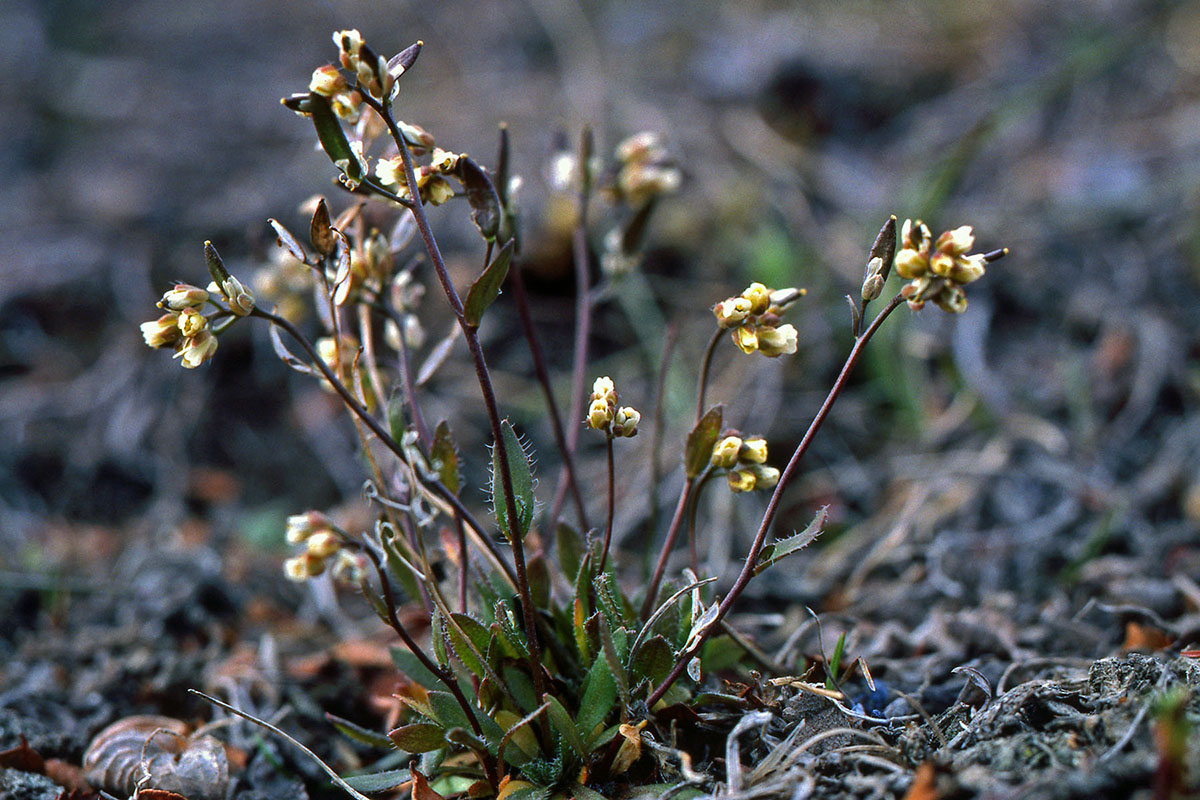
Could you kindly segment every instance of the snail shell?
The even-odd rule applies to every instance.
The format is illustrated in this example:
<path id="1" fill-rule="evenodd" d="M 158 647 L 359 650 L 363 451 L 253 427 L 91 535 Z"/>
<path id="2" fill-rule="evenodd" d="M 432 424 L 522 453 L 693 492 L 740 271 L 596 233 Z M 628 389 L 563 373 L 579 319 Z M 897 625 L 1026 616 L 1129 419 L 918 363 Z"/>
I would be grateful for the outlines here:
<path id="1" fill-rule="evenodd" d="M 110 725 L 95 736 L 84 755 L 83 764 L 87 781 L 110 792 L 131 796 L 139 789 L 154 788 L 175 792 L 193 800 L 223 800 L 228 786 L 228 764 L 224 747 L 212 736 L 199 732 L 189 735 L 189 727 L 181 721 L 168 717 L 148 715 L 128 717 Z"/>

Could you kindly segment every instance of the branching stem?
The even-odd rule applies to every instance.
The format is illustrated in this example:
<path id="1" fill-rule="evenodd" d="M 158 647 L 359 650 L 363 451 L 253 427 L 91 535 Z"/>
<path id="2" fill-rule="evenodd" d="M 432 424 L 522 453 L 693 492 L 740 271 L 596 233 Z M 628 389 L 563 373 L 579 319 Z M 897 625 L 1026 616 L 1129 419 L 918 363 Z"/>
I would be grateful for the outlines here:
<path id="1" fill-rule="evenodd" d="M 904 302 L 904 298 L 897 294 L 879 313 L 868 327 L 857 337 L 838 376 L 823 403 L 788 463 L 771 497 L 741 571 L 732 587 L 720 604 L 715 620 L 697 638 L 688 650 L 680 654 L 672 671 L 647 699 L 647 706 L 653 707 L 686 669 L 688 663 L 726 615 L 753 577 L 755 568 L 780 505 L 783 492 L 795 476 L 800 462 L 845 386 L 865 347 L 880 326 L 892 312 Z"/>

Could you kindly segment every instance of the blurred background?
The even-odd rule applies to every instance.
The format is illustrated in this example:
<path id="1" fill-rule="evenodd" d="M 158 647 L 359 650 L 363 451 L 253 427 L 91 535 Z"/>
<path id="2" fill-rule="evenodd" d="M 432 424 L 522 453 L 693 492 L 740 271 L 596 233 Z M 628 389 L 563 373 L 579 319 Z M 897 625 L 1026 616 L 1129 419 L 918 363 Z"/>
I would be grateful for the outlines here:
<path id="1" fill-rule="evenodd" d="M 10 588 L 43 573 L 105 574 L 94 559 L 118 557 L 133 542 L 152 551 L 211 541 L 279 554 L 285 515 L 354 500 L 362 489 L 353 431 L 331 398 L 277 362 L 262 329 L 238 325 L 210 364 L 191 372 L 144 346 L 137 328 L 171 280 L 206 281 L 201 243 L 211 238 L 235 274 L 252 275 L 275 249 L 266 218 L 305 230 L 300 204 L 317 192 L 343 203 L 308 123 L 278 105 L 335 55 L 331 31 L 356 26 L 375 49 L 390 54 L 421 38 L 426 47 L 403 87 L 398 114 L 433 131 L 439 143 L 493 165 L 498 123 L 509 124 L 526 241 L 524 259 L 552 367 L 568 366 L 574 288 L 561 202 L 546 180 L 555 151 L 589 124 L 606 159 L 626 135 L 657 130 L 684 174 L 681 190 L 659 206 L 638 271 L 598 306 L 592 374 L 612 374 L 627 401 L 649 410 L 666 324 L 678 325 L 663 460 L 670 468 L 686 426 L 696 364 L 712 323 L 707 308 L 753 281 L 810 289 L 788 318 L 800 329 L 801 353 L 780 361 L 718 354 L 712 399 L 726 402 L 728 422 L 772 441 L 772 462 L 782 467 L 850 347 L 846 292 L 857 293 L 868 246 L 887 215 L 924 218 L 937 231 L 974 224 L 980 249 L 1012 248 L 970 291 L 965 315 L 901 311 L 891 320 L 811 454 L 779 524 L 800 529 L 820 504 L 832 507 L 824 546 L 755 591 L 792 600 L 886 605 L 891 595 L 866 588 L 919 571 L 933 596 L 965 602 L 1006 591 L 1043 599 L 1053 584 L 1178 615 L 1183 601 L 1164 579 L 1179 571 L 1200 572 L 1200 414 L 1200 3 L 1143 1 L 793 2 L 319 2 L 7 0 L 0 8 L 0 209 L 0 567 Z M 554 447 L 505 297 L 483 330 L 508 412 L 539 448 L 545 502 L 555 475 Z M 431 386 L 431 416 L 450 417 L 479 486 L 486 440 L 470 373 L 452 358 Z M 752 531 L 764 499 L 711 491 L 703 536 L 712 570 L 728 571 Z M 482 258 L 461 205 L 432 216 L 457 276 L 465 283 Z M 638 466 L 623 488 L 622 539 L 640 532 L 647 502 Z M 432 291 L 422 306 L 432 342 L 450 323 Z M 593 246 L 620 215 L 598 201 Z M 630 464 L 645 463 L 648 435 L 630 443 Z"/>

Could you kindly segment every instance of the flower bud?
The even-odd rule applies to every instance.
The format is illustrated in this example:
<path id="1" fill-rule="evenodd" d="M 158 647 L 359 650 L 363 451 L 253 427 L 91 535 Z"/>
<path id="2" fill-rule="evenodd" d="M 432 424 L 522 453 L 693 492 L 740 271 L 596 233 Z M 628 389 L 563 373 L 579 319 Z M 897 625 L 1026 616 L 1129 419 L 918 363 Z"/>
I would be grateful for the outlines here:
<path id="1" fill-rule="evenodd" d="M 738 455 L 743 444 L 743 440 L 737 436 L 726 436 L 718 441 L 714 447 L 709 463 L 716 468 L 730 468 L 736 465 L 738 459 Z"/>
<path id="2" fill-rule="evenodd" d="M 754 489 L 766 490 L 774 488 L 777 485 L 780 478 L 780 472 L 778 469 L 760 464 L 754 464 L 745 469 L 753 475 L 754 483 Z"/>
<path id="3" fill-rule="evenodd" d="M 958 314 L 965 312 L 967 305 L 967 299 L 965 295 L 961 290 L 954 286 L 946 286 L 933 298 L 933 302 L 940 308 L 945 311 Z"/>
<path id="4" fill-rule="evenodd" d="M 359 553 L 355 553 L 346 549 L 339 549 L 334 559 L 330 572 L 335 580 L 340 580 L 355 584 L 360 584 L 366 574 L 367 562 L 366 557 Z"/>
<path id="5" fill-rule="evenodd" d="M 741 296 L 750 302 L 750 314 L 757 315 L 765 312 L 771 303 L 770 300 L 771 292 L 762 283 L 754 282 L 743 292 Z"/>
<path id="6" fill-rule="evenodd" d="M 615 385 L 610 377 L 604 376 L 596 379 L 593 384 L 592 395 L 592 400 L 601 399 L 607 401 L 612 397 L 614 404 L 616 394 L 615 389 Z"/>
<path id="7" fill-rule="evenodd" d="M 785 309 L 797 300 L 807 294 L 807 289 L 803 288 L 790 287 L 772 291 L 769 296 L 770 307 L 781 311 Z"/>
<path id="8" fill-rule="evenodd" d="M 180 347 L 176 350 L 175 356 L 181 359 L 181 366 L 189 369 L 198 367 L 213 356 L 217 348 L 218 341 L 211 331 L 205 329 L 195 336 L 185 339 Z"/>
<path id="9" fill-rule="evenodd" d="M 934 245 L 934 249 L 955 256 L 965 254 L 974 244 L 974 236 L 972 232 L 972 226 L 964 225 L 952 230 L 941 233 Z"/>
<path id="10" fill-rule="evenodd" d="M 312 74 L 309 86 L 309 90 L 314 93 L 328 98 L 345 91 L 349 88 L 344 76 L 333 64 L 327 64 L 315 70 Z"/>
<path id="11" fill-rule="evenodd" d="M 732 332 L 732 338 L 739 349 L 748 354 L 754 352 L 759 347 L 758 336 L 755 330 L 749 326 L 735 328 Z"/>
<path id="12" fill-rule="evenodd" d="M 330 530 L 324 530 L 315 533 L 307 539 L 306 552 L 315 557 L 323 559 L 331 556 L 341 548 L 341 542 L 337 534 Z"/>
<path id="13" fill-rule="evenodd" d="M 287 578 L 294 581 L 301 582 L 309 578 L 320 575 L 325 570 L 325 560 L 314 556 L 306 552 L 292 558 L 287 559 L 284 564 L 284 571 Z"/>
<path id="14" fill-rule="evenodd" d="M 228 303 L 230 311 L 239 316 L 245 316 L 251 313 L 254 307 L 254 295 L 235 277 L 230 275 L 219 283 L 211 282 L 207 290 L 211 293 L 220 293 Z"/>
<path id="15" fill-rule="evenodd" d="M 921 277 L 929 270 L 929 259 L 916 250 L 908 248 L 903 248 L 896 254 L 895 267 L 897 274 L 906 279 L 913 279 Z"/>
<path id="16" fill-rule="evenodd" d="M 177 322 L 179 314 L 175 312 L 168 312 L 157 319 L 143 323 L 140 326 L 145 343 L 151 348 L 160 348 L 176 342 L 182 336 Z"/>
<path id="17" fill-rule="evenodd" d="M 960 256 L 956 258 L 948 273 L 947 277 L 956 284 L 963 285 L 973 282 L 984 275 L 986 262 L 984 254 L 976 254 L 969 256 Z"/>
<path id="18" fill-rule="evenodd" d="M 632 407 L 625 406 L 619 409 L 614 413 L 612 431 L 614 436 L 629 437 L 635 436 L 638 431 L 638 425 L 640 421 L 640 413 Z"/>
<path id="19" fill-rule="evenodd" d="M 720 328 L 730 328 L 740 324 L 749 316 L 752 306 L 751 301 L 744 297 L 733 297 L 717 303 L 712 309 Z"/>
<path id="20" fill-rule="evenodd" d="M 336 31 L 333 35 L 333 42 L 338 46 L 340 63 L 347 69 L 355 69 L 363 41 L 360 32 L 356 29 Z"/>
<path id="21" fill-rule="evenodd" d="M 741 446 L 737 452 L 737 460 L 743 463 L 763 464 L 767 458 L 767 442 L 762 436 L 752 436 L 743 440 Z"/>
<path id="22" fill-rule="evenodd" d="M 157 306 L 164 309 L 179 311 L 185 308 L 200 308 L 208 301 L 209 293 L 199 287 L 189 284 L 179 283 L 163 295 Z"/>
<path id="23" fill-rule="evenodd" d="M 797 351 L 798 341 L 798 335 L 796 329 L 790 324 L 784 324 L 777 328 L 767 327 L 760 327 L 757 332 L 757 342 L 759 352 L 768 357 L 775 357 L 785 354 L 793 354 Z"/>
<path id="24" fill-rule="evenodd" d="M 324 514 L 314 509 L 301 514 L 288 516 L 286 523 L 286 537 L 289 544 L 302 544 L 313 534 L 320 531 L 327 530 L 332 526 L 331 520 Z"/>
<path id="25" fill-rule="evenodd" d="M 610 408 L 607 402 L 601 399 L 597 399 L 592 402 L 589 408 L 587 423 L 590 428 L 598 430 L 602 430 L 606 429 L 613 418 L 614 413 Z"/>
<path id="26" fill-rule="evenodd" d="M 732 492 L 739 493 L 751 491 L 755 488 L 756 482 L 754 474 L 748 469 L 731 470 L 727 475 L 727 481 Z"/>

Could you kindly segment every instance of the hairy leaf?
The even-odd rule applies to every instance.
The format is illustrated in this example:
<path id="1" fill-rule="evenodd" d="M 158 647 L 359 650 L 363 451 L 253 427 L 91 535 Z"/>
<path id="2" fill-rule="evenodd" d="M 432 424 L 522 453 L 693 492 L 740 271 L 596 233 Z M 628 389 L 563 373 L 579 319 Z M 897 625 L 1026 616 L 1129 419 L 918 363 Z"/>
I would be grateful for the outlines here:
<path id="1" fill-rule="evenodd" d="M 655 635 L 646 641 L 633 655 L 630 670 L 635 680 L 646 678 L 656 685 L 662 682 L 669 673 L 674 664 L 676 656 L 674 650 L 663 636 Z"/>
<path id="2" fill-rule="evenodd" d="M 535 501 L 534 492 L 535 483 L 530 459 L 510 423 L 505 419 L 501 424 L 501 432 L 504 444 L 518 518 L 512 521 L 508 519 L 507 507 L 500 478 L 500 459 L 498 447 L 493 447 L 492 460 L 492 493 L 493 509 L 501 534 L 507 539 L 512 539 L 513 532 L 522 539 L 532 523 Z"/>
<path id="3" fill-rule="evenodd" d="M 772 542 L 763 548 L 760 554 L 758 562 L 755 566 L 753 574 L 756 575 L 783 558 L 804 548 L 817 538 L 822 532 L 827 516 L 828 506 L 823 506 L 804 530 L 789 537 Z"/>
<path id="4" fill-rule="evenodd" d="M 384 792 L 398 787 L 412 779 L 409 770 L 404 768 L 352 776 L 344 776 L 343 780 L 354 789 L 368 794 Z"/>
<path id="5" fill-rule="evenodd" d="M 572 718 L 560 701 L 551 695 L 547 694 L 546 701 L 548 705 L 547 714 L 552 727 L 556 733 L 560 735 L 581 760 L 586 759 L 588 752 Z"/>
<path id="6" fill-rule="evenodd" d="M 389 732 L 388 737 L 396 747 L 410 753 L 424 753 L 440 749 L 446 746 L 444 731 L 440 726 L 430 723 L 413 723 L 395 729 Z"/>
<path id="7" fill-rule="evenodd" d="M 617 687 L 607 663 L 604 659 L 597 659 L 593 664 L 585 680 L 579 712 L 576 721 L 578 732 L 591 749 L 596 745 L 591 741 L 596 732 L 614 708 L 617 697 Z"/>
<path id="8" fill-rule="evenodd" d="M 448 423 L 442 419 L 435 428 L 430 453 L 431 459 L 440 481 L 451 493 L 457 494 L 460 488 L 459 458 Z"/>

